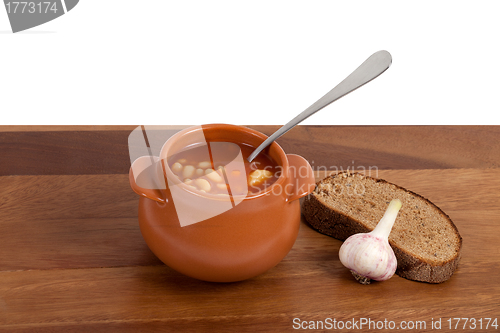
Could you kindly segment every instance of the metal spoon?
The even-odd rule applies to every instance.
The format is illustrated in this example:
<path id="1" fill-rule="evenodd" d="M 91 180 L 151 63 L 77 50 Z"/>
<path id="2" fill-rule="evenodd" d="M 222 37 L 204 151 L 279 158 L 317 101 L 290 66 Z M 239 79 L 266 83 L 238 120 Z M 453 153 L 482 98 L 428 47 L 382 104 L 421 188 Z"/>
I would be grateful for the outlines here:
<path id="1" fill-rule="evenodd" d="M 354 71 L 340 83 L 325 95 L 270 136 L 257 148 L 251 153 L 247 160 L 250 162 L 265 148 L 278 138 L 298 124 L 318 111 L 335 101 L 365 84 L 377 77 L 391 66 L 392 58 L 389 52 L 382 50 L 373 54 L 366 60 Z"/>

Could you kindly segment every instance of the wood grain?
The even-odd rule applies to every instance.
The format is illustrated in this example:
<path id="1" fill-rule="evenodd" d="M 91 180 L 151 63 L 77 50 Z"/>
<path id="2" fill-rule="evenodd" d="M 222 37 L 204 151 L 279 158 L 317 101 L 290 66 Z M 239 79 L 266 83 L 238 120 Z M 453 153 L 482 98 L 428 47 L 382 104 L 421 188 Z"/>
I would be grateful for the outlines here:
<path id="1" fill-rule="evenodd" d="M 300 135 L 306 134 L 303 142 L 291 138 L 282 145 L 289 152 L 303 151 L 319 161 L 330 156 L 329 136 L 335 136 L 339 147 L 349 148 L 368 162 L 382 152 L 388 168 L 375 168 L 376 175 L 423 195 L 444 210 L 456 224 L 464 240 L 463 257 L 457 270 L 449 281 L 437 285 L 414 282 L 395 276 L 391 280 L 366 286 L 358 285 L 338 259 L 339 241 L 315 232 L 303 220 L 296 243 L 285 259 L 274 268 L 255 278 L 238 283 L 222 284 L 204 282 L 185 277 L 161 263 L 146 246 L 138 228 L 137 215 L 138 196 L 131 191 L 126 173 L 109 171 L 118 167 L 118 161 L 80 168 L 81 174 L 70 173 L 64 166 L 53 169 L 42 159 L 38 165 L 27 167 L 18 172 L 12 166 L 0 167 L 8 174 L 0 177 L 0 332 L 58 332 L 62 331 L 133 332 L 143 331 L 176 332 L 260 332 L 293 331 L 294 317 L 311 322 L 328 318 L 346 321 L 354 319 L 391 320 L 398 324 L 402 321 L 425 321 L 426 328 L 412 331 L 431 332 L 431 319 L 442 318 L 442 332 L 468 331 L 463 329 L 447 329 L 447 318 L 500 318 L 500 260 L 500 208 L 500 175 L 497 145 L 488 141 L 498 135 L 498 127 L 461 128 L 466 138 L 459 136 L 459 129 L 415 127 L 408 128 L 366 127 L 349 129 L 373 137 L 372 143 L 361 140 L 351 142 L 347 129 L 298 128 Z M 103 152 L 92 147 L 97 138 L 109 138 L 109 145 L 103 145 L 103 151 L 119 147 L 128 134 L 127 130 L 108 129 L 104 130 L 78 130 L 72 140 L 71 130 L 8 132 L 10 140 L 22 148 L 29 146 L 31 132 L 37 132 L 40 145 L 19 150 L 18 158 L 25 157 L 33 151 L 41 157 L 46 156 L 37 149 L 49 151 L 48 155 L 64 151 L 80 156 L 80 161 L 91 160 Z M 413 142 L 416 133 L 424 135 L 421 146 Z M 450 160 L 444 160 L 438 153 L 427 155 L 433 151 L 446 153 Z M 405 146 L 391 145 L 397 137 Z M 432 136 L 440 136 L 441 143 L 433 143 Z M 319 170 L 316 178 L 321 179 L 327 172 Z M 384 330 L 364 329 L 358 331 L 379 332 Z M 470 158 L 482 162 L 471 166 Z M 0 144 L 2 151 L 9 146 L 4 142 Z M 406 145 L 413 145 L 413 150 L 406 151 Z M 65 143 L 55 144 L 64 137 Z"/>
<path id="2" fill-rule="evenodd" d="M 351 167 L 363 167 L 376 166 L 380 169 L 433 169 L 456 168 L 495 168 L 500 167 L 500 126 L 298 126 L 277 140 L 287 152 L 296 153 L 306 158 L 311 164 L 317 168 L 321 166 L 332 166 L 337 169 Z M 268 135 L 272 134 L 279 127 L 261 126 L 252 126 Z"/>
<path id="3" fill-rule="evenodd" d="M 407 169 L 496 168 L 500 166 L 500 127 L 494 126 L 298 126 L 276 141 L 289 153 L 298 154 L 306 158 L 316 170 L 337 170 L 351 168 L 356 169 L 374 167 L 381 169 Z M 94 126 L 84 126 L 68 127 L 66 131 L 59 127 L 46 127 L 41 126 L 31 131 L 13 131 L 26 127 L 0 128 L 0 148 L 2 159 L 9 162 L 0 164 L 0 176 L 9 175 L 37 175 L 126 174 L 130 166 L 128 147 L 128 136 L 133 128 L 127 126 L 122 130 L 118 127 L 105 127 L 101 130 Z M 248 126 L 270 135 L 280 126 Z M 171 127 L 179 130 L 180 125 Z"/>
<path id="4" fill-rule="evenodd" d="M 0 265 L 0 270 L 47 269 L 62 268 L 106 267 L 159 264 L 159 262 L 147 248 L 140 234 L 137 221 L 137 207 L 138 197 L 130 188 L 127 175 L 82 175 L 76 176 L 63 175 L 59 176 L 16 176 L 0 177 L 0 200 L 3 204 L 0 213 L 0 253 L 6 254 Z M 428 198 L 448 213 L 459 227 L 462 223 L 460 211 L 476 210 L 480 207 L 485 210 L 479 217 L 496 210 L 500 201 L 500 169 L 477 170 L 471 169 L 452 169 L 450 170 L 384 170 L 379 172 L 378 176 L 414 191 Z M 476 188 L 474 197 L 470 196 L 470 187 Z M 325 175 L 318 175 L 318 179 L 322 179 Z M 495 223 L 490 217 L 489 224 Z M 471 218 L 470 223 L 478 224 Z M 486 233 L 481 237 L 489 237 Z"/>
<path id="5" fill-rule="evenodd" d="M 367 288 L 358 284 L 338 261 L 337 253 L 341 242 L 318 234 L 303 223 L 297 244 L 283 262 L 265 274 L 247 281 L 229 284 L 206 283 L 185 277 L 163 265 L 138 267 L 20 271 L 0 273 L 3 312 L 0 321 L 5 329 L 28 329 L 42 324 L 42 328 L 63 329 L 77 326 L 81 329 L 132 329 L 160 327 L 165 330 L 213 329 L 227 331 L 234 329 L 249 331 L 257 325 L 263 330 L 290 329 L 294 317 L 316 321 L 331 316 L 343 321 L 352 318 L 368 317 L 374 320 L 428 320 L 438 317 L 481 317 L 498 315 L 498 296 L 500 292 L 496 279 L 500 267 L 497 259 L 476 261 L 473 250 L 478 244 L 470 244 L 457 272 L 448 282 L 438 285 L 413 282 L 396 276 L 388 282 L 374 284 Z"/>
<path id="6" fill-rule="evenodd" d="M 30 131 L 28 132 L 0 132 L 0 148 L 3 160 L 9 162 L 0 164 L 0 176 L 9 175 L 48 175 L 63 174 L 68 175 L 91 174 L 104 174 L 127 173 L 130 166 L 128 151 L 127 139 L 130 132 L 125 131 Z"/>
<path id="7" fill-rule="evenodd" d="M 62 131 L 66 132 L 71 131 L 133 131 L 138 125 L 35 125 L 37 126 L 29 125 L 0 125 L 0 132 L 47 132 Z M 187 126 L 185 126 L 179 126 L 183 128 Z"/>

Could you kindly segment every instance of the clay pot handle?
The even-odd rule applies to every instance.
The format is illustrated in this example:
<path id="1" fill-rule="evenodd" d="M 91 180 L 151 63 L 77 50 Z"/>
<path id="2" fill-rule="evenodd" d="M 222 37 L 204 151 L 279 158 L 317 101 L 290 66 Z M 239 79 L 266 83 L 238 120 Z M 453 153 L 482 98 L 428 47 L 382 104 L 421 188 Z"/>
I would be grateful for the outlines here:
<path id="1" fill-rule="evenodd" d="M 162 171 L 161 162 L 157 156 L 143 156 L 133 162 L 129 171 L 129 180 L 132 190 L 136 193 L 142 196 L 158 202 L 164 203 L 166 202 L 165 197 L 161 190 L 161 189 L 165 189 L 165 183 Z"/>
<path id="2" fill-rule="evenodd" d="M 292 187 L 290 192 L 290 188 L 286 189 L 289 194 L 287 201 L 290 202 L 296 200 L 309 194 L 316 188 L 315 179 L 313 171 L 308 161 L 301 156 L 293 154 L 286 154 L 289 162 L 289 177 L 290 181 L 287 187 Z"/>

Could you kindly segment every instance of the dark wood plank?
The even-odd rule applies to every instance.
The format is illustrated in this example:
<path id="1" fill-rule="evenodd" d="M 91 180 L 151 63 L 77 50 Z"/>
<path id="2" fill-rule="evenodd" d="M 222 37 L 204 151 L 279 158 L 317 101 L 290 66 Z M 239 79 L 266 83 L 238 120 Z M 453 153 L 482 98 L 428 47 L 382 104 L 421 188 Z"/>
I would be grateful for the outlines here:
<path id="1" fill-rule="evenodd" d="M 496 126 L 298 126 L 278 140 L 286 152 L 299 154 L 308 159 L 316 170 L 324 168 L 335 170 L 350 168 L 407 169 L 482 168 L 496 168 L 500 166 L 500 127 Z M 72 127 L 65 131 L 58 128 L 54 131 L 28 130 L 16 132 L 8 131 L 0 131 L 0 151 L 5 162 L 0 164 L 0 175 L 112 174 L 117 173 L 127 173 L 130 163 L 128 148 L 128 136 L 131 131 L 129 125 L 122 130 L 90 130 L 86 127 L 79 131 Z M 279 126 L 249 126 L 269 135 L 276 130 Z"/>
<path id="2" fill-rule="evenodd" d="M 0 125 L 0 132 L 42 132 L 65 131 L 117 131 L 131 131 L 135 129 L 138 125 Z M 179 126 L 179 128 L 185 128 L 185 126 Z"/>
<path id="3" fill-rule="evenodd" d="M 53 175 L 106 174 L 127 173 L 130 166 L 127 141 L 130 131 L 28 131 L 26 132 L 0 132 L 0 151 L 4 162 L 0 164 L 0 176 L 9 175 Z"/>
<path id="4" fill-rule="evenodd" d="M 435 169 L 458 168 L 500 168 L 500 126 L 298 126 L 277 140 L 286 152 L 298 154 L 306 158 L 316 170 L 325 166 L 335 170 L 340 169 L 364 167 L 375 166 L 379 169 Z M 250 126 L 268 135 L 272 134 L 280 126 Z"/>

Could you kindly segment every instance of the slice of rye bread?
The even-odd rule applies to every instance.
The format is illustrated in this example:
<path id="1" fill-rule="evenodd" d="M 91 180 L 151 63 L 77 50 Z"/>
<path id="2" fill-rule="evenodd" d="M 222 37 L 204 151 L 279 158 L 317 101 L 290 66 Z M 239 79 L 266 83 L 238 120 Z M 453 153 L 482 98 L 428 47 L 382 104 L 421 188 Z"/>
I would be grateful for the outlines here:
<path id="1" fill-rule="evenodd" d="M 389 237 L 389 242 L 397 258 L 398 265 L 396 274 L 407 279 L 432 283 L 440 283 L 449 279 L 457 267 L 461 256 L 462 239 L 456 227 L 449 217 L 440 209 L 427 199 L 404 188 L 381 179 L 377 179 L 357 173 L 342 172 L 328 177 L 317 183 L 316 188 L 304 201 L 302 207 L 302 212 L 310 226 L 319 232 L 338 239 L 343 240 L 356 233 L 364 233 L 372 231 L 380 220 L 392 199 L 401 199 L 402 206 Z"/>

